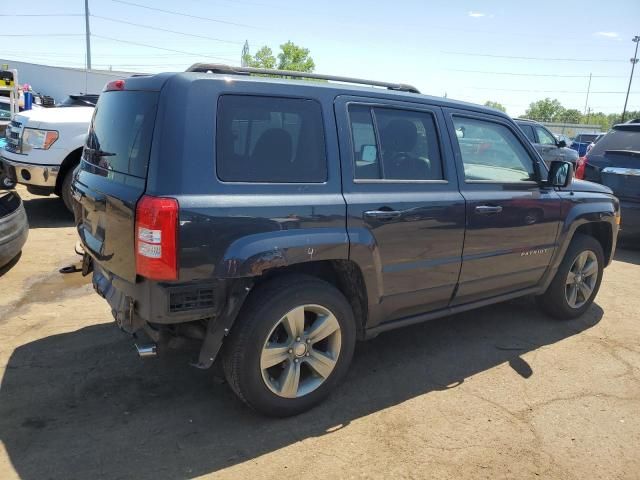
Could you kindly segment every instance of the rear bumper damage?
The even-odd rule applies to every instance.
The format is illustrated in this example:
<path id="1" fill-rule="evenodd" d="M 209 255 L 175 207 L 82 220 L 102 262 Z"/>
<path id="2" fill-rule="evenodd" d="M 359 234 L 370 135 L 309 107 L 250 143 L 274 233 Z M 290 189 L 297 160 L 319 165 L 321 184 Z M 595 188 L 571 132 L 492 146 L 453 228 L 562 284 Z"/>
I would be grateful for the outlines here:
<path id="1" fill-rule="evenodd" d="M 199 368 L 208 368 L 213 364 L 222 344 L 224 337 L 229 333 L 242 304 L 252 285 L 252 280 L 219 281 L 181 284 L 165 284 L 143 280 L 139 283 L 133 284 L 113 275 L 96 265 L 94 269 L 92 281 L 95 291 L 109 303 L 115 322 L 121 330 L 131 334 L 144 330 L 156 343 L 169 326 L 173 326 L 170 335 L 176 336 L 192 331 L 189 326 L 196 322 L 203 326 L 198 337 L 203 340 L 198 359 L 193 365 Z M 185 334 L 190 338 L 195 338 L 190 334 Z"/>

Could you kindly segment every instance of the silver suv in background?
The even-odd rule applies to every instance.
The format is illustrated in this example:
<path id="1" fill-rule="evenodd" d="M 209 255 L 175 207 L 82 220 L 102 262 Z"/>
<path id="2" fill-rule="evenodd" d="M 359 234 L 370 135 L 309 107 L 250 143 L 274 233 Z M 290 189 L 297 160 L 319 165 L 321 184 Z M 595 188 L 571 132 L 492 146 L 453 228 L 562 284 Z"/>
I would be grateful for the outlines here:
<path id="1" fill-rule="evenodd" d="M 578 158 L 578 152 L 568 147 L 564 140 L 559 140 L 545 127 L 541 124 L 535 121 L 526 119 L 515 119 L 515 123 L 519 126 L 540 154 L 547 165 L 554 161 L 568 161 L 575 165 Z"/>

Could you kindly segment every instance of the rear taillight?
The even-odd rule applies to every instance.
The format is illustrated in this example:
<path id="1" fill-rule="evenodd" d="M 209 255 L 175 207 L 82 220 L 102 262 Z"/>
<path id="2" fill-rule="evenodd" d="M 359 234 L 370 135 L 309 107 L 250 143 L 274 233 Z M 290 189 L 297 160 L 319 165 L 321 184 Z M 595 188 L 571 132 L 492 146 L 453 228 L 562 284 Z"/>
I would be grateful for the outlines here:
<path id="1" fill-rule="evenodd" d="M 575 177 L 579 179 L 584 179 L 585 173 L 586 164 L 588 163 L 587 156 L 584 156 L 577 159 L 576 166 Z"/>
<path id="2" fill-rule="evenodd" d="M 114 80 L 106 84 L 103 91 L 113 91 L 124 90 L 125 88 L 125 81 L 121 79 L 117 79 L 119 80 Z"/>
<path id="3" fill-rule="evenodd" d="M 135 229 L 136 269 L 137 274 L 152 280 L 177 280 L 177 232 L 179 208 L 177 200 L 171 198 L 155 197 L 145 195 L 137 202 Z"/>

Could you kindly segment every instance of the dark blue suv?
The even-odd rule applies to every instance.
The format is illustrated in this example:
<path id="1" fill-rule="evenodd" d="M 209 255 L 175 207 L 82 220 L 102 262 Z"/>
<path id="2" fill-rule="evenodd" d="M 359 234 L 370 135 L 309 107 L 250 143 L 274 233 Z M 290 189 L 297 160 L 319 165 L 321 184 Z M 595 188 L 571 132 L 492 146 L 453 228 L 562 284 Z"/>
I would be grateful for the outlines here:
<path id="1" fill-rule="evenodd" d="M 619 203 L 606 186 L 572 180 L 573 168 L 569 162 L 552 162 L 549 168 L 510 117 L 492 109 L 420 94 L 411 86 L 312 74 L 197 64 L 189 72 L 137 77 L 111 82 L 100 96 L 73 188 L 77 229 L 86 251 L 84 272 L 93 271 L 93 286 L 109 302 L 118 327 L 149 341 L 138 345 L 140 355 L 155 355 L 173 336 L 188 337 L 199 341 L 198 368 L 209 368 L 219 355 L 230 386 L 246 404 L 268 415 L 286 416 L 302 412 L 323 400 L 347 372 L 356 340 L 372 337 L 385 331 L 525 295 L 536 295 L 542 308 L 557 318 L 574 318 L 590 307 L 615 249 L 619 217 Z M 264 76 L 312 77 L 322 82 L 272 78 Z"/>

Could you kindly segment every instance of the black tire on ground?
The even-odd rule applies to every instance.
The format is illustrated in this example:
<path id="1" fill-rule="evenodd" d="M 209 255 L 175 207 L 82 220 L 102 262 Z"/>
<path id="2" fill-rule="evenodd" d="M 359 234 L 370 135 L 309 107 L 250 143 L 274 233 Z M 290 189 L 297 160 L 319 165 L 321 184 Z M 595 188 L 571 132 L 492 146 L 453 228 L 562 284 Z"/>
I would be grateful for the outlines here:
<path id="1" fill-rule="evenodd" d="M 310 276 L 294 274 L 276 278 L 258 287 L 251 293 L 237 318 L 230 334 L 223 345 L 222 360 L 225 376 L 231 388 L 248 406 L 265 415 L 281 417 L 296 415 L 313 407 L 325 399 L 345 375 L 352 359 L 356 338 L 356 327 L 351 306 L 339 290 L 326 282 Z M 275 325 L 289 312 L 302 305 L 317 305 L 330 311 L 336 318 L 340 327 L 341 343 L 340 352 L 333 369 L 320 386 L 306 394 L 295 398 L 284 398 L 271 391 L 263 377 L 260 362 L 262 350 Z"/>
<path id="2" fill-rule="evenodd" d="M 65 174 L 61 187 L 61 197 L 67 209 L 72 213 L 74 212 L 73 207 L 73 198 L 71 194 L 71 185 L 74 176 L 75 168 L 69 168 Z"/>
<path id="3" fill-rule="evenodd" d="M 604 265 L 604 256 L 601 244 L 593 237 L 582 234 L 576 234 L 572 240 L 566 252 L 563 260 L 553 280 L 545 293 L 536 298 L 538 305 L 544 312 L 553 317 L 558 319 L 565 320 L 572 319 L 580 316 L 590 307 L 598 292 L 601 283 Z M 593 252 L 597 260 L 597 278 L 593 289 L 587 301 L 578 308 L 573 308 L 569 303 L 566 292 L 568 275 L 571 268 L 578 256 L 587 251 Z"/>

